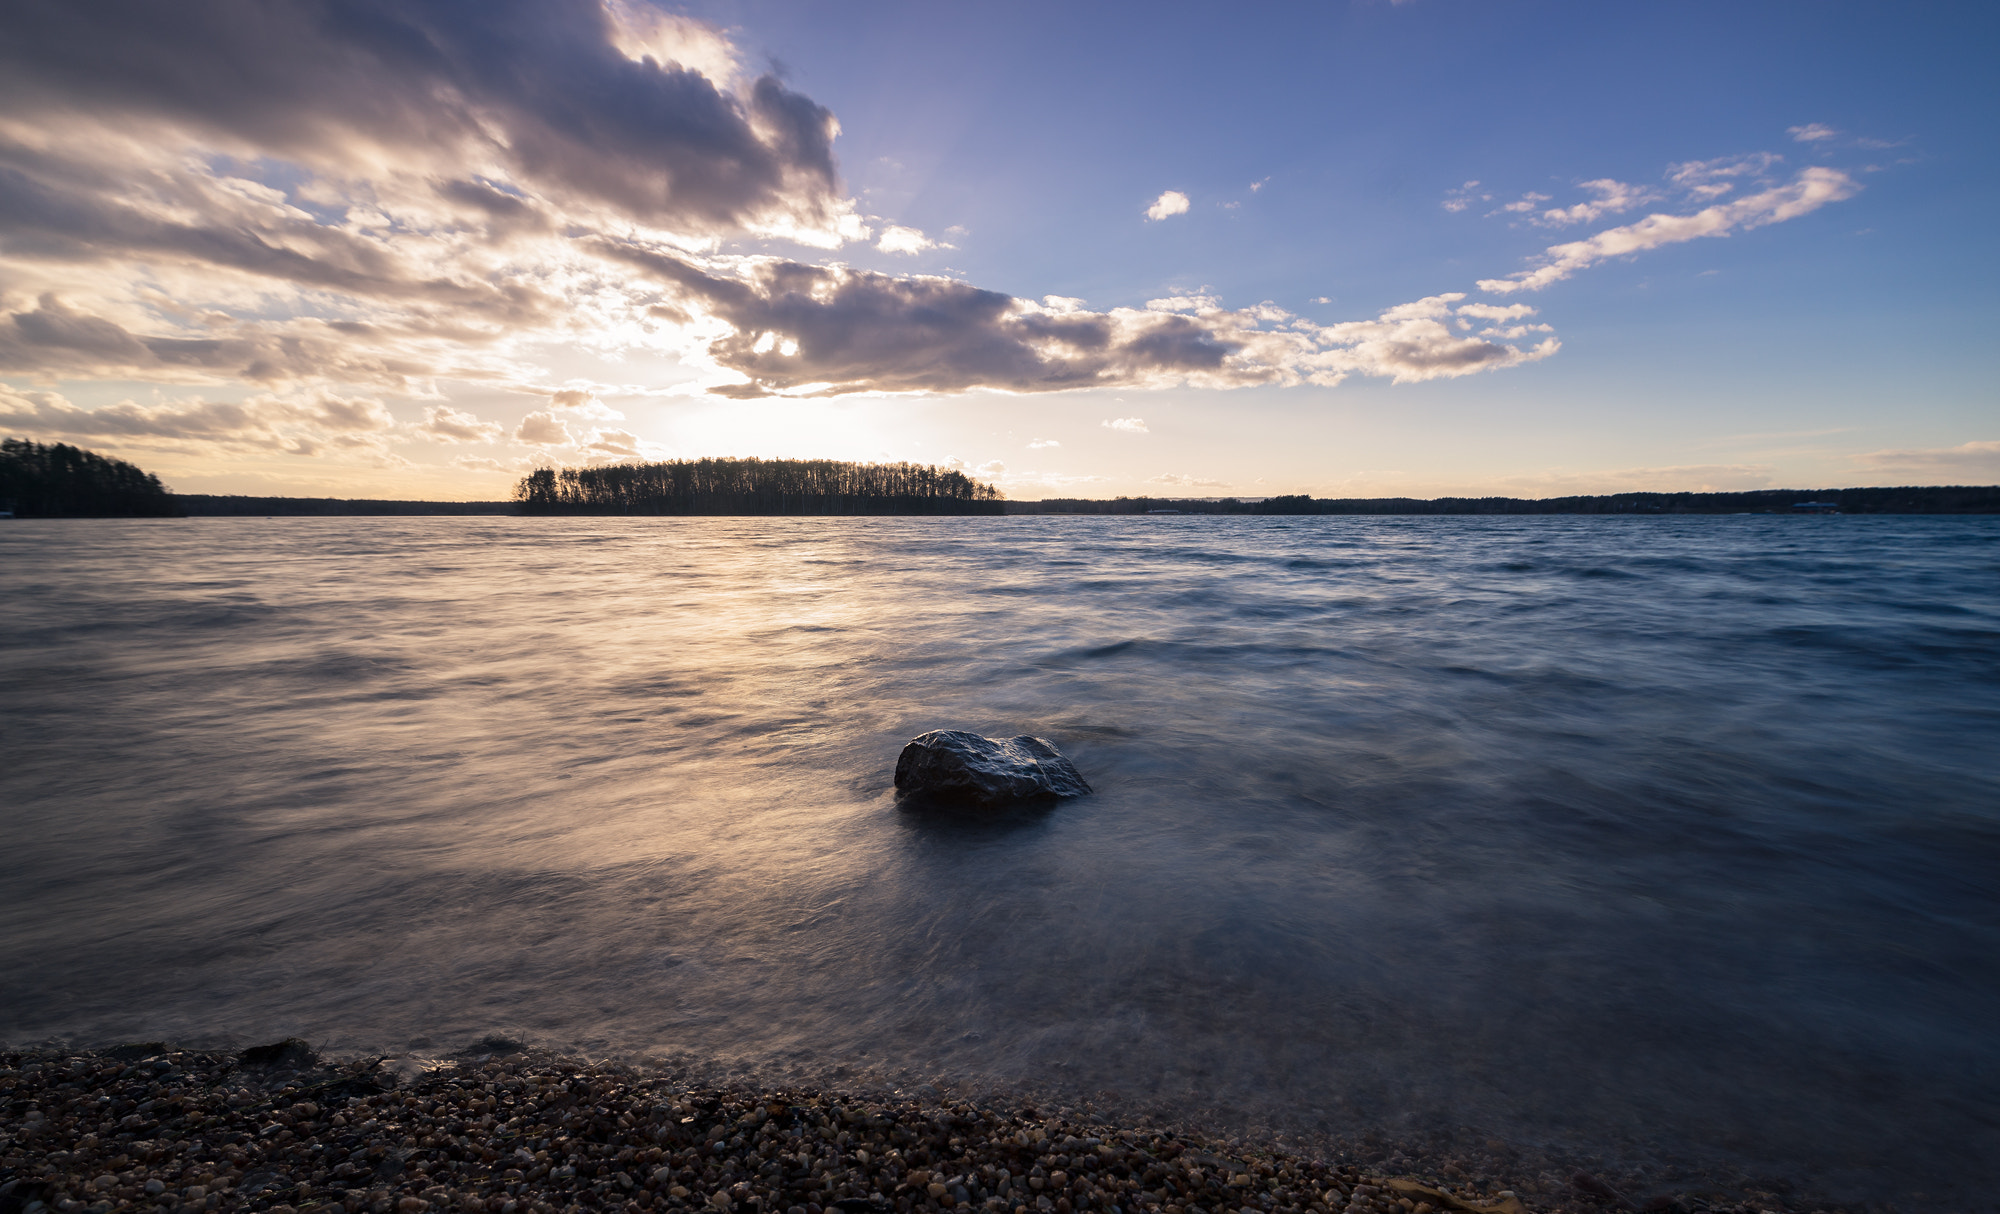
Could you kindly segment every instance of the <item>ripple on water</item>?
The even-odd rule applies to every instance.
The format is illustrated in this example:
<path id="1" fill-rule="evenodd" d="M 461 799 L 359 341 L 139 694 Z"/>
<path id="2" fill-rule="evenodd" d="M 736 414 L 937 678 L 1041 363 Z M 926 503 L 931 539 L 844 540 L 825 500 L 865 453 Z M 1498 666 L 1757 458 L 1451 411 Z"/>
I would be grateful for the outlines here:
<path id="1" fill-rule="evenodd" d="M 1933 1195 L 2000 1183 L 1991 1013 L 2000 993 L 2000 519 L 1179 519 L 318 519 L 17 523 L 0 532 L 12 617 L 0 637 L 0 832 L 10 850 L 0 909 L 0 1038 L 302 1037 L 357 1050 L 499 1033 L 547 1044 L 795 1061 L 818 1074 L 1060 1083 L 1133 1101 L 1200 1101 L 1269 1125 L 1467 1125 L 1611 1153 L 1629 1141 L 1879 1194 L 1918 1174 Z M 1092 798 L 973 821 L 897 804 L 889 777 L 903 740 L 937 726 L 1054 738 L 1098 788 Z"/>

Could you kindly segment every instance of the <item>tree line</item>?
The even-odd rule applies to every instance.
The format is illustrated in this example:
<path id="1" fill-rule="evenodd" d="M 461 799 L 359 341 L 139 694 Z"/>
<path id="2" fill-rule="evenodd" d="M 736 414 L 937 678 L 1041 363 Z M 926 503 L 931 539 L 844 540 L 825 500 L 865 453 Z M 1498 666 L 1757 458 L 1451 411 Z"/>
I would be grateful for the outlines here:
<path id="1" fill-rule="evenodd" d="M 760 515 L 1002 514 L 1004 509 L 1000 491 L 957 470 L 904 462 L 875 464 L 827 460 L 705 458 L 537 470 L 517 483 L 514 499 L 524 514 Z"/>
<path id="2" fill-rule="evenodd" d="M 1168 511 L 1185 514 L 1279 515 L 1501 515 L 1602 514 L 1640 515 L 1821 512 L 1829 509 L 1848 514 L 2000 514 L 2000 486 L 1909 486 L 1803 490 L 1778 489 L 1731 492 L 1643 492 L 1536 499 L 1482 497 L 1337 499 L 1283 494 L 1258 500 L 1121 497 L 1113 499 L 1047 499 L 1037 502 L 1007 502 L 1007 514 L 1139 514 Z"/>
<path id="3" fill-rule="evenodd" d="M 62 443 L 48 444 L 10 438 L 0 441 L 0 510 L 21 517 L 175 517 L 183 512 L 158 479 L 133 464 Z"/>

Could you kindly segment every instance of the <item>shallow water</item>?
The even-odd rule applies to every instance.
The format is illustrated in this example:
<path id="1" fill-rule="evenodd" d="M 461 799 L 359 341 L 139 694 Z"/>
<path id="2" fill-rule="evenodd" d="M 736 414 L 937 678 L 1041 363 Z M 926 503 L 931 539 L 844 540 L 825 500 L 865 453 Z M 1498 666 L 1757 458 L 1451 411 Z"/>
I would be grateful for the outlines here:
<path id="1" fill-rule="evenodd" d="M 564 1048 L 699 1056 L 858 1082 L 1044 1083 L 1148 1104 L 1184 1100 L 1271 1126 L 1410 1129 L 1449 1122 L 1608 1154 L 1676 1152 L 1862 1193 L 1974 1193 L 2000 1177 L 2000 518 L 1772 517 L 1445 519 L 1029 518 L 992 519 L 219 519 L 1 524 L 0 831 L 0 1041 L 304 1036 L 342 1049 L 449 1049 L 493 1031 Z M 972 823 L 899 809 L 889 781 L 901 742 L 937 726 L 1055 739 L 1098 790 L 1058 808 Z"/>

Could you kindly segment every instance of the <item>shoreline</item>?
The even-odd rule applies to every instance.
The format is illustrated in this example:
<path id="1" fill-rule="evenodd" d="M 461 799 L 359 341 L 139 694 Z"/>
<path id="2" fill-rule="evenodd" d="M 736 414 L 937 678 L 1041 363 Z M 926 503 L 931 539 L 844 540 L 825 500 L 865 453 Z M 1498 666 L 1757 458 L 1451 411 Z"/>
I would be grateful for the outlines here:
<path id="1" fill-rule="evenodd" d="M 183 1214 L 222 1210 L 298 1214 L 1186 1214 L 1568 1214 L 1617 1209 L 1706 1214 L 1800 1213 L 1844 1208 L 1722 1181 L 1664 1189 L 1640 1177 L 1581 1173 L 1550 1156 L 1488 1138 L 1448 1152 L 1369 1133 L 1356 1140 L 1222 1132 L 1148 1114 L 1108 1116 L 1085 1102 L 973 1097 L 928 1086 L 881 1093 L 763 1083 L 705 1083 L 657 1066 L 569 1057 L 492 1039 L 448 1059 L 322 1059 L 297 1039 L 231 1054 L 147 1044 L 104 1050 L 0 1050 L 0 1214 Z"/>

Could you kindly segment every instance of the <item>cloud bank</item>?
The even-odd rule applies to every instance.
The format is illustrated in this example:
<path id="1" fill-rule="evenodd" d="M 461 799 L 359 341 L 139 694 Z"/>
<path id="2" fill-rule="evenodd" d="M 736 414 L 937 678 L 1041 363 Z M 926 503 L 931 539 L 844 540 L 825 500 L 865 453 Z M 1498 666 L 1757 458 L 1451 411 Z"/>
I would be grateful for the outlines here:
<path id="1" fill-rule="evenodd" d="M 0 372 L 43 385 L 69 380 L 134 381 L 187 387 L 182 402 L 85 410 L 52 393 L 9 389 L 0 425 L 20 433 L 393 460 L 398 442 L 474 447 L 503 442 L 604 460 L 653 449 L 585 388 L 551 384 L 550 350 L 653 355 L 695 370 L 694 390 L 728 398 L 1338 384 L 1354 374 L 1410 384 L 1516 367 L 1552 356 L 1561 343 L 1529 306 L 1468 303 L 1464 292 L 1434 293 L 1357 320 L 1324 325 L 1267 302 L 1233 308 L 1200 291 L 1102 310 L 1063 297 L 1022 298 L 939 275 L 883 273 L 823 259 L 842 247 L 910 257 L 941 246 L 917 229 L 865 217 L 838 180 L 834 115 L 772 74 L 745 72 L 728 37 L 703 23 L 612 0 L 195 0 L 167 7 L 148 0 L 19 0 L 0 8 Z M 1541 290 L 1607 258 L 1780 222 L 1853 194 L 1856 183 L 1835 169 L 1807 168 L 1787 182 L 1760 182 L 1779 160 L 1767 154 L 1673 166 L 1668 183 L 1703 207 L 1691 215 L 1658 214 L 1547 250 L 1539 265 L 1477 285 L 1496 294 Z M 1538 194 L 1501 208 L 1547 226 L 1591 223 L 1655 201 L 1660 192 L 1605 178 L 1584 182 L 1585 201 L 1549 209 Z M 465 381 L 534 396 L 539 405 L 510 428 L 450 405 L 439 384 Z M 1167 189 L 1144 212 L 1150 222 L 1189 212 L 1189 195 Z M 420 402 L 422 419 L 398 425 L 382 399 Z M 1469 181 L 1445 203 L 1453 211 L 1490 198 Z M 235 405 L 203 399 L 215 385 L 251 394 Z M 780 240 L 808 253 L 741 252 Z M 461 467 L 505 463 L 463 453 Z M 1142 420 L 1105 423 L 1143 433 Z"/>

